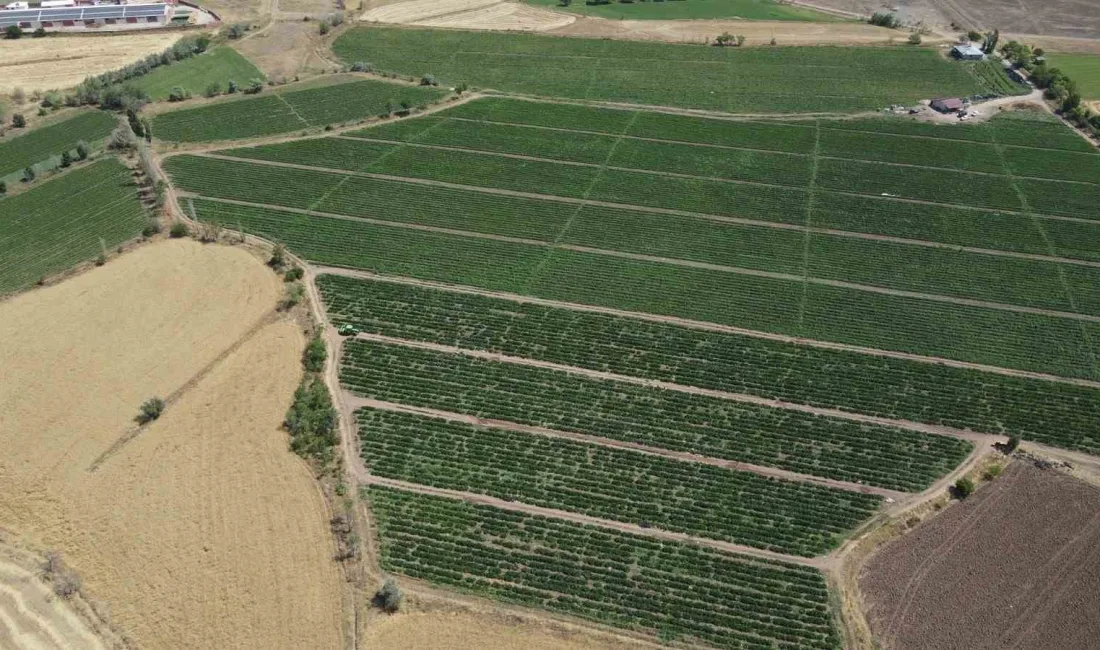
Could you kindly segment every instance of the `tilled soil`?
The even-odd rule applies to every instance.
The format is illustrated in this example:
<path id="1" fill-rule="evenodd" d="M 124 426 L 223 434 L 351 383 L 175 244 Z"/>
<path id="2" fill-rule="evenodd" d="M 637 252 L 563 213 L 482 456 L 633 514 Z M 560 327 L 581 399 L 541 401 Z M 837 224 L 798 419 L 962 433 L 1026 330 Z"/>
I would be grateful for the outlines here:
<path id="1" fill-rule="evenodd" d="M 1011 465 L 1002 476 L 964 502 L 951 507 L 884 547 L 868 562 L 859 578 L 869 621 L 879 643 L 888 650 L 927 650 L 965 648 L 972 650 L 1059 650 L 1094 647 L 1100 635 L 1100 489 L 1053 470 L 1043 470 L 1021 461 Z"/>

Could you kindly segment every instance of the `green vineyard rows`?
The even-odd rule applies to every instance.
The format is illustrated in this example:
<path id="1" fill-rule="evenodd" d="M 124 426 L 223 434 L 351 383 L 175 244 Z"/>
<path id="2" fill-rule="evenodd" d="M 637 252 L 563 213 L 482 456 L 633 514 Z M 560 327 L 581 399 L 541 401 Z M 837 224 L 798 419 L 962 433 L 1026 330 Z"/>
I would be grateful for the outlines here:
<path id="1" fill-rule="evenodd" d="M 80 112 L 62 121 L 31 130 L 24 134 L 0 140 L 0 180 L 25 168 L 59 156 L 64 152 L 74 153 L 78 141 L 83 140 L 92 145 L 107 137 L 117 124 L 117 119 L 108 112 L 92 110 Z"/>
<path id="2" fill-rule="evenodd" d="M 808 556 L 823 554 L 874 513 L 880 501 L 879 497 L 795 482 L 784 481 L 695 462 L 674 460 L 637 452 L 500 429 L 487 428 L 405 413 L 363 409 L 357 411 L 361 455 L 372 475 L 442 488 L 476 493 L 603 518 L 718 539 L 773 551 Z"/>
<path id="3" fill-rule="evenodd" d="M 646 321 L 383 282 L 373 282 L 323 274 L 316 280 L 330 318 L 337 323 L 352 323 L 366 332 L 534 359 L 597 370 L 822 407 L 832 407 L 868 415 L 1008 435 L 1090 453 L 1100 453 L 1100 391 L 1072 385 L 774 341 L 749 336 L 705 331 Z"/>
<path id="4" fill-rule="evenodd" d="M 902 490 L 919 491 L 963 460 L 972 447 L 958 439 L 726 400 L 720 398 L 579 376 L 571 373 L 360 340 L 346 341 L 340 376 L 342 383 L 356 394 L 375 399 L 534 426 L 538 426 L 790 470 L 796 472 Z"/>
<path id="5" fill-rule="evenodd" d="M 179 142 L 195 142 L 237 139 L 275 134 L 338 123 L 358 121 L 378 115 L 386 110 L 387 102 L 393 102 L 395 106 L 405 100 L 415 107 L 442 99 L 446 92 L 439 89 L 400 85 L 374 80 L 358 80 L 302 90 L 290 90 L 217 102 L 204 106 L 161 113 L 153 119 L 153 131 L 158 139 Z"/>
<path id="6" fill-rule="evenodd" d="M 834 628 L 825 577 L 812 568 L 762 560 L 568 522 L 374 486 L 366 492 L 378 527 L 383 569 L 511 603 L 535 607 L 629 629 L 658 634 L 665 639 L 696 639 L 714 647 L 744 650 L 836 650 L 842 646 Z"/>
<path id="7" fill-rule="evenodd" d="M 129 169 L 114 158 L 108 158 L 57 177 L 16 196 L 0 199 L 0 294 L 26 288 L 44 276 L 65 270 L 83 261 L 93 259 L 104 251 L 140 234 L 147 218 Z"/>

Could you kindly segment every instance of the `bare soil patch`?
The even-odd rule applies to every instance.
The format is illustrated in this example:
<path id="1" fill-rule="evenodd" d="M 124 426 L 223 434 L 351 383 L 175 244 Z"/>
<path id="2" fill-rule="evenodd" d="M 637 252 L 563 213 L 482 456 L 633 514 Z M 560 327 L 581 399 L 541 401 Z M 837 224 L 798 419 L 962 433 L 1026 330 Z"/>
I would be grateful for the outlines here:
<path id="1" fill-rule="evenodd" d="M 270 317 L 284 284 L 254 256 L 244 250 L 185 241 L 166 241 L 145 246 L 70 280 L 0 303 L 0 366 L 6 371 L 0 398 L 0 522 L 40 548 L 58 551 L 83 580 L 83 592 L 128 641 L 141 648 L 332 648 L 340 646 L 343 585 L 328 528 L 326 504 L 306 465 L 287 450 L 287 438 L 279 427 L 298 380 L 304 337 L 295 323 Z M 89 466 L 130 429 L 139 404 L 153 395 L 168 396 L 206 369 L 155 421 L 91 472 Z"/>
<path id="2" fill-rule="evenodd" d="M 1100 588 L 1100 489 L 1059 472 L 1040 469 L 1025 461 L 1016 461 L 1000 477 L 965 501 L 950 507 L 881 548 L 866 565 L 859 579 L 872 629 L 881 647 L 893 650 L 953 648 L 990 649 L 1024 648 L 1035 650 L 1091 647 L 1100 629 L 1100 610 L 1096 601 Z"/>
<path id="3" fill-rule="evenodd" d="M 532 31 L 545 31 L 569 25 L 576 20 L 576 16 L 547 10 L 517 2 L 508 2 L 501 0 L 414 0 L 410 2 L 389 4 L 372 9 L 361 15 L 361 21 L 423 26 L 471 29 Z"/>
<path id="4" fill-rule="evenodd" d="M 122 67 L 146 56 L 164 50 L 185 35 L 179 30 L 161 30 L 140 33 L 87 36 L 55 36 L 39 39 L 0 40 L 0 93 L 9 92 L 16 88 L 23 88 L 27 93 L 37 90 L 62 89 L 76 85 L 86 77 Z"/>
<path id="5" fill-rule="evenodd" d="M 318 52 L 323 45 L 319 35 L 317 23 L 303 21 L 275 22 L 263 31 L 236 43 L 234 47 L 254 64 L 271 80 L 293 80 L 295 76 L 315 73 L 330 67 Z"/>

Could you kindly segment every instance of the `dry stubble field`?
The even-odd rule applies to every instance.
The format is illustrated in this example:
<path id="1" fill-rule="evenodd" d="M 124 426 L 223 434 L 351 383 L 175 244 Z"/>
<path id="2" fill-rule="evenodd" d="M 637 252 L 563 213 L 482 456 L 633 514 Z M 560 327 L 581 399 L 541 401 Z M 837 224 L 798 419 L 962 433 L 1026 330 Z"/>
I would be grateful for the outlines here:
<path id="1" fill-rule="evenodd" d="M 83 579 L 85 594 L 124 636 L 141 648 L 333 648 L 341 645 L 342 578 L 334 561 L 325 503 L 306 465 L 290 453 L 280 425 L 299 377 L 303 336 L 294 323 L 270 317 L 283 283 L 248 252 L 184 241 L 150 244 L 57 286 L 36 290 L 0 303 L 0 364 L 7 372 L 0 397 L 0 525 L 21 535 L 34 548 L 58 551 Z M 131 429 L 138 405 L 152 395 L 168 396 L 187 385 L 158 421 L 104 459 L 102 454 Z"/>
<path id="2" fill-rule="evenodd" d="M 868 618 L 882 647 L 888 650 L 931 650 L 952 648 L 1054 650 L 1094 647 L 1100 628 L 1100 614 L 1095 606 L 1095 595 L 1100 588 L 1100 488 L 1053 470 L 1043 470 L 1023 461 L 1016 461 L 998 479 L 962 503 L 954 505 L 886 546 L 867 563 L 859 581 L 866 598 Z"/>

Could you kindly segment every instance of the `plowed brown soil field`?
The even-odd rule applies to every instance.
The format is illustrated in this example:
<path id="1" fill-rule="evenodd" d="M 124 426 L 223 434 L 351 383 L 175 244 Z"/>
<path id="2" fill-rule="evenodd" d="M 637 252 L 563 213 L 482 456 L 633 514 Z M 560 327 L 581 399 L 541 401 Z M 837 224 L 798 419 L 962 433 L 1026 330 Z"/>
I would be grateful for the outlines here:
<path id="1" fill-rule="evenodd" d="M 85 595 L 122 635 L 141 648 L 332 648 L 341 646 L 342 579 L 334 560 L 326 505 L 306 465 L 287 450 L 286 434 L 278 428 L 299 378 L 304 337 L 295 323 L 272 316 L 284 283 L 246 250 L 181 241 L 167 241 L 144 246 L 77 277 L 0 303 L 0 472 L 0 525 L 20 535 L 34 548 L 58 552 L 83 580 Z M 132 420 L 143 400 L 155 395 L 172 398 L 162 417 L 121 446 L 116 443 L 134 431 Z"/>
<path id="2" fill-rule="evenodd" d="M 881 646 L 889 650 L 928 650 L 966 648 L 970 650 L 1060 650 L 1094 648 L 1100 635 L 1100 489 L 1056 471 L 1042 469 L 1018 460 L 991 484 L 885 546 L 866 565 L 860 579 L 872 628 Z"/>

